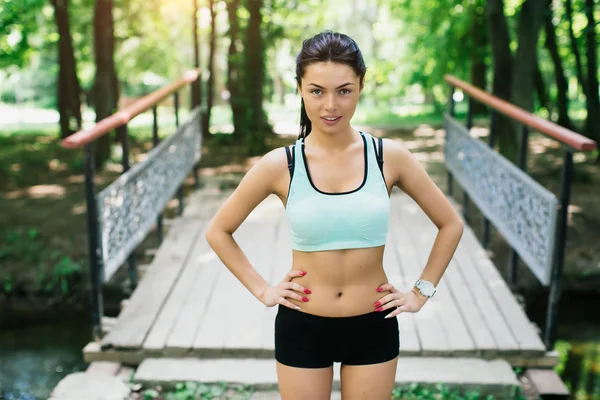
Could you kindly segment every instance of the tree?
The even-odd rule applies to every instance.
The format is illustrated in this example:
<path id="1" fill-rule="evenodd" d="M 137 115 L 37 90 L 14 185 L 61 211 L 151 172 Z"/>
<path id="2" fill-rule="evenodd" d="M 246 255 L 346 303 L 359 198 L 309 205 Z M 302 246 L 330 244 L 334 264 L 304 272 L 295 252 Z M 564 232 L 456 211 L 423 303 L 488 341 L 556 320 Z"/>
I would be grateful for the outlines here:
<path id="1" fill-rule="evenodd" d="M 600 143 L 600 106 L 598 70 L 596 31 L 596 23 L 594 15 L 594 0 L 585 0 L 585 13 L 587 18 L 586 37 L 587 77 L 587 106 L 588 114 L 586 122 L 586 135 Z M 597 160 L 600 162 L 600 153 Z"/>
<path id="2" fill-rule="evenodd" d="M 493 61 L 493 94 L 529 111 L 533 111 L 533 92 L 536 63 L 537 42 L 543 18 L 544 2 L 533 0 L 527 0 L 522 4 L 517 31 L 517 49 L 514 59 L 510 47 L 510 39 L 508 27 L 504 11 L 504 0 L 488 0 L 486 8 L 486 16 L 488 23 L 488 31 L 492 47 Z M 499 150 L 508 159 L 515 161 L 518 153 L 519 138 L 522 133 L 519 125 L 498 113 L 495 123 Z"/>
<path id="3" fill-rule="evenodd" d="M 114 32 L 113 9 L 113 0 L 96 0 L 94 20 L 94 49 L 96 64 L 96 69 L 95 80 L 93 90 L 93 96 L 97 122 L 111 115 L 117 110 L 118 102 L 118 84 L 116 70 L 114 62 Z M 107 134 L 97 140 L 96 157 L 96 166 L 100 168 L 110 155 L 110 135 Z"/>
<path id="4" fill-rule="evenodd" d="M 210 125 L 210 117 L 213 103 L 214 91 L 214 62 L 216 47 L 216 17 L 214 0 L 209 0 L 209 6 L 211 22 L 211 27 L 209 45 L 209 52 L 208 71 L 209 75 L 207 83 L 207 110 L 203 120 L 203 128 L 202 132 L 205 139 L 210 139 L 210 133 L 209 129 Z"/>
<path id="5" fill-rule="evenodd" d="M 249 103 L 246 112 L 246 120 L 248 125 L 247 146 L 249 153 L 253 155 L 260 154 L 265 151 L 266 145 L 265 140 L 267 135 L 272 133 L 263 106 L 263 86 L 265 69 L 264 62 L 264 57 L 265 51 L 261 34 L 262 15 L 261 10 L 263 4 L 263 0 L 247 0 L 247 5 L 250 16 L 247 29 L 247 39 L 245 51 L 245 87 L 248 92 L 248 97 Z"/>
<path id="6" fill-rule="evenodd" d="M 82 124 L 81 105 L 81 89 L 76 70 L 76 65 L 69 21 L 69 0 L 51 0 L 54 10 L 55 21 L 59 36 L 58 46 L 59 76 L 57 84 L 57 99 L 58 109 L 60 117 L 61 137 L 64 138 L 81 129 Z"/>
<path id="7" fill-rule="evenodd" d="M 193 18 L 192 16 L 193 28 L 193 35 L 194 57 L 194 65 L 196 69 L 200 70 L 200 50 L 198 36 L 198 0 L 192 0 Z M 191 84 L 191 99 L 192 107 L 196 107 L 200 105 L 202 96 L 201 87 L 201 74 L 196 81 Z"/>
<path id="8" fill-rule="evenodd" d="M 485 17 L 482 10 L 484 9 L 482 0 L 477 0 L 470 10 L 472 21 L 470 29 L 471 36 L 473 41 L 473 45 L 470 49 L 470 76 L 472 85 L 485 90 L 487 85 L 487 81 L 486 77 L 487 71 L 487 66 L 485 62 L 485 57 L 487 53 L 488 37 L 485 25 Z M 476 101 L 472 103 L 472 108 L 473 115 L 485 114 L 487 113 L 485 105 Z M 458 39 L 463 41 L 463 38 Z"/>
<path id="9" fill-rule="evenodd" d="M 428 99 L 433 102 L 438 112 L 442 112 L 442 103 L 445 99 L 446 86 L 444 75 L 451 74 L 470 81 L 474 85 L 481 88 L 486 88 L 486 68 L 485 60 L 488 54 L 488 36 L 485 29 L 484 0 L 475 0 L 467 2 L 452 0 L 440 0 L 416 3 L 411 0 L 391 0 L 391 12 L 403 27 L 400 36 L 407 42 L 406 53 L 402 58 L 402 64 L 408 64 L 405 75 L 409 78 L 405 85 L 419 84 Z M 475 113 L 481 113 L 485 111 L 484 107 L 475 102 Z M 440 91 L 445 94 L 440 98 Z"/>
<path id="10" fill-rule="evenodd" d="M 44 5 L 44 0 L 21 0 L 17 1 L 5 0 L 0 0 L 0 55 L 0 69 L 13 65 L 22 68 L 26 65 L 28 54 L 33 50 L 29 39 L 36 34 L 38 28 L 36 16 Z M 10 33 L 15 33 L 12 37 L 17 39 L 14 42 L 9 39 Z"/>
<path id="11" fill-rule="evenodd" d="M 229 33 L 228 31 L 229 44 L 227 60 L 227 78 L 226 85 L 230 95 L 229 100 L 232 112 L 232 117 L 234 129 L 233 135 L 235 141 L 239 143 L 245 136 L 247 127 L 244 123 L 244 98 L 241 85 L 243 81 L 242 54 L 238 46 L 240 28 L 240 23 L 237 15 L 237 11 L 240 5 L 239 0 L 227 0 L 227 6 L 229 25 Z"/>
<path id="12" fill-rule="evenodd" d="M 574 129 L 568 113 L 569 106 L 568 91 L 568 84 L 559 51 L 556 38 L 556 28 L 553 22 L 552 0 L 547 0 L 547 7 L 544 20 L 545 36 L 545 40 L 544 45 L 548 51 L 551 58 L 554 69 L 555 84 L 557 88 L 558 124 L 568 129 Z"/>

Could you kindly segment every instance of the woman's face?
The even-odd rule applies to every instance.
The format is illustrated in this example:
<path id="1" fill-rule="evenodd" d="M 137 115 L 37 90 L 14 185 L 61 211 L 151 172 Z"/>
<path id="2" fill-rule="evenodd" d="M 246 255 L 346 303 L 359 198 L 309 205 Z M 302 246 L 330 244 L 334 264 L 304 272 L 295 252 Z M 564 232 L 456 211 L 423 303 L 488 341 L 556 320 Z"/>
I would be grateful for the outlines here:
<path id="1" fill-rule="evenodd" d="M 342 130 L 348 127 L 349 123 L 355 112 L 356 106 L 362 89 L 359 78 L 349 66 L 342 64 L 330 62 L 318 62 L 308 66 L 301 80 L 301 85 L 298 89 L 304 101 L 306 112 L 311 121 L 313 130 L 317 129 L 324 132 L 332 132 Z"/>

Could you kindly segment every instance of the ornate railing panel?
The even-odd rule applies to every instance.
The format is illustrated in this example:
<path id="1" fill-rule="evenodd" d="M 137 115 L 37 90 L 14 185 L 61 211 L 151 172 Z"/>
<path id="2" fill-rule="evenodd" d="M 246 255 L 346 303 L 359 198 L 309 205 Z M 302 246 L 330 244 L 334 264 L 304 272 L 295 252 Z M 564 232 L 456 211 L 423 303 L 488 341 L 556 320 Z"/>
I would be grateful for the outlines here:
<path id="1" fill-rule="evenodd" d="M 176 133 L 166 138 L 157 146 L 149 152 L 147 158 L 134 166 L 102 191 L 97 197 L 101 259 L 103 263 L 103 281 L 107 281 L 135 248 L 144 240 L 159 215 L 192 169 L 200 159 L 201 140 L 200 127 L 201 111 L 197 107 L 186 122 L 177 129 Z"/>
<path id="2" fill-rule="evenodd" d="M 516 166 L 478 139 L 471 137 L 467 129 L 450 116 L 446 114 L 446 140 L 445 153 L 446 165 L 468 195 L 477 205 L 481 211 L 494 225 L 520 256 L 543 285 L 549 285 L 551 278 L 557 219 L 558 201 L 557 197 Z"/>

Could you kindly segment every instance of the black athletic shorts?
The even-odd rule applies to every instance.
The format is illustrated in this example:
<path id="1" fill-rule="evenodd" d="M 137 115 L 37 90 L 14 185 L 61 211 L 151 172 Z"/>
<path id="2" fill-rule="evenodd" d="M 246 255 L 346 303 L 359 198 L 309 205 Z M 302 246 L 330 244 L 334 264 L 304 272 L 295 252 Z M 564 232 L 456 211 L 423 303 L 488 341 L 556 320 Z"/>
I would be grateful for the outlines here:
<path id="1" fill-rule="evenodd" d="M 348 317 L 326 317 L 309 314 L 283 306 L 279 305 L 275 323 L 275 357 L 278 362 L 288 366 L 306 368 L 323 368 L 331 366 L 335 361 L 347 365 L 363 365 L 381 363 L 394 359 L 399 353 L 399 331 L 396 317 L 386 319 L 383 317 L 393 311 L 376 312 Z"/>

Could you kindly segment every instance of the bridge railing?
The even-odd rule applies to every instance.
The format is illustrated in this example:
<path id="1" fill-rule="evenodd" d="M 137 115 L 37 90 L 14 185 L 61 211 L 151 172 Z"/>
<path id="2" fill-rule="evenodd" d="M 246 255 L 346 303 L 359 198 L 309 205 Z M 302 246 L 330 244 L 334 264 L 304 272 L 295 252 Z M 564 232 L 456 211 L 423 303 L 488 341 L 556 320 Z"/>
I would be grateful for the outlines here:
<path id="1" fill-rule="evenodd" d="M 508 277 L 510 284 L 515 283 L 518 257 L 524 262 L 543 286 L 550 286 L 544 337 L 547 348 L 553 347 L 555 339 L 557 312 L 560 296 L 567 235 L 567 220 L 573 171 L 573 152 L 590 152 L 597 148 L 595 142 L 577 133 L 539 117 L 452 76 L 446 76 L 445 80 L 450 86 L 449 110 L 445 117 L 446 137 L 445 150 L 445 162 L 448 169 L 448 194 L 452 195 L 452 183 L 454 178 L 463 189 L 462 208 L 463 217 L 468 224 L 468 210 L 470 200 L 476 205 L 484 216 L 482 241 L 484 249 L 489 247 L 490 221 L 511 247 Z M 563 152 L 561 188 L 559 197 L 534 180 L 526 171 L 529 131 L 536 131 L 561 143 Z M 517 166 L 494 150 L 495 140 L 498 135 L 496 124 L 498 113 L 502 113 L 519 124 L 521 128 Z M 488 145 L 469 134 L 473 124 L 473 105 L 475 100 L 489 107 L 490 123 Z M 468 111 L 465 126 L 456 120 L 454 94 L 456 89 L 460 89 L 468 98 Z"/>
<path id="2" fill-rule="evenodd" d="M 163 233 L 162 213 L 168 201 L 177 193 L 179 214 L 183 213 L 183 183 L 188 174 L 193 170 L 195 187 L 199 186 L 198 169 L 202 144 L 201 121 L 204 110 L 199 107 L 193 108 L 187 121 L 179 125 L 179 92 L 183 87 L 196 81 L 199 75 L 198 70 L 192 70 L 176 81 L 138 100 L 132 104 L 95 124 L 91 129 L 80 131 L 64 139 L 62 145 L 67 148 L 84 148 L 85 179 L 84 183 L 87 215 L 88 249 L 92 295 L 92 313 L 95 338 L 101 337 L 103 311 L 102 284 L 110 279 L 120 266 L 127 260 L 129 278 L 133 288 L 137 285 L 137 266 L 135 250 L 155 225 L 159 241 L 162 241 Z M 95 182 L 94 141 L 116 129 L 122 149 L 122 175 L 97 194 Z M 132 166 L 130 164 L 127 124 L 138 115 L 151 108 L 153 116 L 153 147 L 144 160 Z M 173 95 L 176 132 L 161 141 L 159 137 L 158 114 L 157 106 L 160 101 Z"/>

